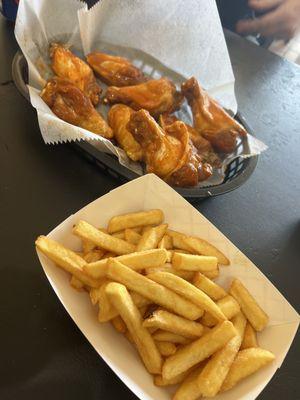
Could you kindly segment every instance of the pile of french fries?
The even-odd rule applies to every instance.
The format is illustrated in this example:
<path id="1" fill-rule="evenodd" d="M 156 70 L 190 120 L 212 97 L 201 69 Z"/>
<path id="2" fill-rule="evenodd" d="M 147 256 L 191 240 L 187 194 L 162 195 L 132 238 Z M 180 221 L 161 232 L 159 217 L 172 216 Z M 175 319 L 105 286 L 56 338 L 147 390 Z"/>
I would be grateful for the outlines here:
<path id="1" fill-rule="evenodd" d="M 98 320 L 102 323 L 110 321 L 116 330 L 125 335 L 135 346 L 147 370 L 153 375 L 154 385 L 163 386 L 179 384 L 173 400 L 192 400 L 201 397 L 214 397 L 218 393 L 228 390 L 244 379 L 272 361 L 275 357 L 272 353 L 259 347 L 256 334 L 264 329 L 268 323 L 268 317 L 248 291 L 238 279 L 234 279 L 228 292 L 212 280 L 220 274 L 219 267 L 229 265 L 229 259 L 213 245 L 202 239 L 186 235 L 169 229 L 168 224 L 163 223 L 164 217 L 162 210 L 151 210 L 112 217 L 106 228 L 97 228 L 84 221 L 78 221 L 72 232 L 82 240 L 82 252 L 77 253 L 44 236 L 40 236 L 36 241 L 37 248 L 62 268 L 71 274 L 71 284 L 75 289 L 88 291 L 92 304 L 99 306 Z"/>

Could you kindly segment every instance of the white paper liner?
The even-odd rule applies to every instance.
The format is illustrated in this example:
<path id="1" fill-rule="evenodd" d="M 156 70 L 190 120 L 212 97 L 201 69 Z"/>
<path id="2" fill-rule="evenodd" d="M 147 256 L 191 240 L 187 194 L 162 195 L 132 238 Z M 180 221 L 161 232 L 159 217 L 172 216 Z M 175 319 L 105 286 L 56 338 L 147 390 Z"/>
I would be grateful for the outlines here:
<path id="1" fill-rule="evenodd" d="M 52 231 L 48 236 L 75 250 L 80 250 L 80 240 L 72 234 L 72 228 L 81 218 L 96 226 L 105 226 L 112 216 L 144 209 L 161 208 L 165 215 L 165 220 L 169 223 L 170 228 L 201 237 L 212 243 L 227 255 L 231 262 L 230 266 L 220 268 L 220 277 L 217 282 L 227 288 L 232 278 L 239 278 L 250 291 L 270 317 L 270 323 L 264 331 L 258 334 L 258 342 L 261 347 L 271 351 L 275 354 L 276 358 L 274 362 L 240 383 L 231 390 L 214 398 L 218 400 L 254 400 L 270 380 L 283 361 L 293 340 L 299 324 L 299 315 L 262 272 L 211 223 L 200 213 L 169 186 L 155 175 L 150 174 L 132 181 L 99 198 L 68 218 Z M 141 400 L 170 400 L 172 389 L 154 387 L 151 375 L 147 373 L 135 349 L 123 336 L 116 332 L 110 324 L 99 324 L 97 320 L 97 308 L 92 306 L 87 293 L 79 293 L 70 286 L 69 277 L 66 273 L 58 268 L 46 257 L 38 251 L 39 258 L 45 272 L 55 292 L 74 321 L 98 353 L 119 377 Z"/>
<path id="2" fill-rule="evenodd" d="M 127 57 L 147 74 L 156 79 L 162 76 L 166 76 L 173 80 L 178 89 L 185 78 L 194 75 L 209 92 L 213 96 L 218 99 L 225 108 L 235 114 L 237 106 L 234 91 L 234 78 L 226 45 L 217 10 L 214 0 L 192 0 L 186 1 L 170 0 L 163 2 L 152 0 L 102 0 L 89 10 L 85 4 L 77 0 L 50 0 L 21 0 L 16 21 L 15 35 L 28 64 L 30 101 L 37 110 L 39 125 L 45 143 L 52 144 L 85 140 L 100 151 L 114 154 L 122 165 L 139 175 L 144 173 L 141 164 L 131 161 L 123 150 L 113 144 L 108 140 L 84 129 L 70 124 L 56 117 L 40 97 L 39 94 L 47 79 L 53 75 L 49 63 L 49 44 L 56 41 L 69 45 L 76 55 L 84 59 L 84 54 L 94 50 L 99 50 Z M 211 178 L 199 184 L 200 188 L 222 183 L 226 166 L 235 158 L 241 155 L 248 157 L 259 154 L 266 149 L 265 144 L 250 136 L 234 154 L 227 156 L 221 169 L 215 169 Z M 187 105 L 178 115 L 187 123 L 193 123 Z M 102 104 L 97 107 L 100 113 L 106 117 L 109 107 Z"/>

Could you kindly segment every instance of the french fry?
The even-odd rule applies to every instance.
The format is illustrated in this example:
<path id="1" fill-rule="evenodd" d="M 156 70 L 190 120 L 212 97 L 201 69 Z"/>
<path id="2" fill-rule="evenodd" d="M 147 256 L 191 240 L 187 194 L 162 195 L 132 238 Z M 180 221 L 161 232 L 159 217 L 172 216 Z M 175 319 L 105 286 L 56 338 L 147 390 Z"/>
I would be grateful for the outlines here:
<path id="1" fill-rule="evenodd" d="M 82 251 L 84 254 L 88 253 L 92 251 L 96 248 L 95 244 L 88 240 L 84 240 L 83 238 L 82 243 Z"/>
<path id="2" fill-rule="evenodd" d="M 120 333 L 124 333 L 128 330 L 127 329 L 126 325 L 120 316 L 117 316 L 111 320 L 112 324 L 116 330 Z"/>
<path id="3" fill-rule="evenodd" d="M 132 229 L 125 229 L 125 240 L 130 243 L 134 245 L 137 245 L 139 242 L 142 236 L 138 233 L 136 232 Z"/>
<path id="4" fill-rule="evenodd" d="M 116 260 L 120 261 L 125 265 L 135 270 L 139 270 L 151 267 L 156 267 L 160 266 L 166 262 L 167 256 L 167 251 L 164 249 L 154 249 L 146 251 L 137 253 L 137 252 L 122 256 L 116 257 Z M 105 277 L 108 269 L 107 263 L 107 259 L 104 259 L 97 262 L 84 265 L 84 271 L 90 276 L 94 278 L 101 278 Z"/>
<path id="5" fill-rule="evenodd" d="M 163 375 L 155 375 L 153 378 L 154 385 L 159 386 L 168 386 L 175 385 L 180 383 L 189 375 L 190 371 L 186 371 L 172 379 L 165 379 L 161 376 Z M 162 341 L 161 343 L 163 343 Z"/>
<path id="6" fill-rule="evenodd" d="M 194 272 L 190 271 L 176 270 L 170 263 L 166 263 L 160 266 L 154 267 L 153 267 L 145 269 L 146 275 L 157 272 L 168 272 L 176 275 L 186 280 L 190 281 L 192 280 L 194 276 Z"/>
<path id="7" fill-rule="evenodd" d="M 163 224 L 152 228 L 142 234 L 141 238 L 136 247 L 136 251 L 143 251 L 157 248 L 158 244 L 161 240 L 165 233 L 168 225 L 167 224 Z"/>
<path id="8" fill-rule="evenodd" d="M 150 317 L 144 320 L 143 326 L 147 328 L 157 328 L 177 334 L 189 338 L 193 339 L 197 338 L 201 336 L 203 332 L 203 326 L 199 323 L 185 319 L 169 312 L 164 310 L 156 310 Z"/>
<path id="9" fill-rule="evenodd" d="M 199 272 L 194 275 L 193 284 L 198 288 L 208 295 L 211 299 L 215 301 L 219 300 L 227 295 L 227 292 L 220 286 L 215 283 L 204 275 Z"/>
<path id="10" fill-rule="evenodd" d="M 157 340 L 156 345 L 161 355 L 165 357 L 172 355 L 175 353 L 177 348 L 176 347 L 174 343 L 170 342 L 158 342 Z"/>
<path id="11" fill-rule="evenodd" d="M 205 335 L 180 349 L 172 356 L 168 357 L 165 362 L 162 369 L 162 375 L 165 379 L 169 379 L 173 378 L 209 357 L 226 344 L 232 337 L 236 335 L 236 330 L 230 321 L 224 321 L 217 326 Z"/>
<path id="12" fill-rule="evenodd" d="M 253 328 L 249 322 L 247 322 L 244 334 L 243 340 L 241 346 L 241 350 L 248 348 L 260 347 L 258 345 L 256 332 Z"/>
<path id="13" fill-rule="evenodd" d="M 197 272 L 198 271 L 202 272 L 205 271 L 211 271 L 217 269 L 218 261 L 216 257 L 208 256 L 195 255 L 189 254 L 179 253 L 175 251 L 172 258 L 172 264 L 174 268 L 184 270 L 193 271 Z"/>
<path id="14" fill-rule="evenodd" d="M 111 218 L 108 225 L 108 233 L 112 233 L 123 230 L 129 228 L 140 227 L 148 225 L 156 225 L 161 224 L 164 218 L 164 215 L 162 211 L 157 209 L 153 209 L 155 210 L 144 211 L 116 216 Z"/>
<path id="15" fill-rule="evenodd" d="M 176 293 L 182 296 L 202 309 L 208 312 L 220 321 L 226 320 L 225 316 L 217 305 L 203 292 L 190 283 L 179 277 L 174 275 L 167 272 L 157 272 L 152 274 L 147 275 L 148 278 L 172 290 Z"/>
<path id="16" fill-rule="evenodd" d="M 97 288 L 91 288 L 89 292 L 90 299 L 93 305 L 96 305 L 98 303 L 99 299 L 100 288 L 101 286 Z M 103 280 L 102 284 L 105 283 L 106 279 L 104 280 Z"/>
<path id="17" fill-rule="evenodd" d="M 119 231 L 121 232 L 116 232 L 111 234 L 111 236 L 124 240 L 125 240 L 125 232 L 123 231 Z M 105 233 L 107 233 L 106 231 Z"/>
<path id="18" fill-rule="evenodd" d="M 99 311 L 98 312 L 98 321 L 102 323 L 105 322 L 109 321 L 113 319 L 119 315 L 119 311 L 115 308 L 107 295 L 106 290 L 107 286 L 112 282 L 108 280 L 100 287 L 98 294 Z"/>
<path id="19" fill-rule="evenodd" d="M 228 295 L 221 299 L 216 302 L 216 303 L 220 309 L 227 319 L 232 319 L 235 315 L 239 313 L 240 309 L 240 307 L 236 300 L 232 297 L 232 296 Z M 205 312 L 202 318 L 201 322 L 206 326 L 211 327 L 217 324 L 218 322 L 219 321 L 210 314 L 211 313 Z"/>
<path id="20" fill-rule="evenodd" d="M 73 275 L 72 274 L 70 281 L 70 285 L 75 289 L 79 291 L 82 291 L 84 289 L 84 285 L 82 281 L 77 278 Z"/>
<path id="21" fill-rule="evenodd" d="M 214 246 L 205 240 L 200 238 L 196 237 L 187 236 L 184 240 L 187 246 L 191 248 L 193 253 L 195 253 L 201 255 L 209 256 L 213 256 L 217 258 L 219 263 L 223 265 L 229 265 L 230 263 L 229 259 L 220 251 Z"/>
<path id="22" fill-rule="evenodd" d="M 106 286 L 106 293 L 111 302 L 118 311 L 126 325 L 128 330 L 129 330 L 147 370 L 151 373 L 158 374 L 161 372 L 162 364 L 162 359 L 153 339 L 147 329 L 142 326 L 142 318 L 139 312 L 125 286 L 114 282 Z"/>
<path id="23" fill-rule="evenodd" d="M 86 262 L 88 263 L 95 262 L 99 260 L 103 257 L 104 253 L 104 251 L 100 250 L 92 250 L 91 252 L 85 253 L 83 257 Z"/>
<path id="24" fill-rule="evenodd" d="M 107 259 L 112 257 L 116 257 L 116 254 L 112 252 L 106 252 L 101 259 L 102 260 L 107 260 Z"/>
<path id="25" fill-rule="evenodd" d="M 128 341 L 134 345 L 135 347 L 135 343 L 131 334 L 129 330 L 127 330 L 124 334 Z"/>
<path id="26" fill-rule="evenodd" d="M 173 243 L 172 239 L 169 235 L 165 234 L 161 240 L 158 245 L 158 248 L 163 248 L 167 250 L 169 250 L 173 249 Z"/>
<path id="27" fill-rule="evenodd" d="M 275 357 L 274 354 L 266 350 L 259 348 L 250 348 L 239 351 L 230 369 L 222 386 L 221 390 L 222 392 L 230 389 L 243 379 L 254 373 L 274 360 Z"/>
<path id="28" fill-rule="evenodd" d="M 93 226 L 86 222 L 81 220 L 77 224 L 73 229 L 73 233 L 81 238 L 90 240 L 92 242 L 103 249 L 113 252 L 119 255 L 131 253 L 135 251 L 135 246 L 123 240 L 100 231 Z"/>
<path id="29" fill-rule="evenodd" d="M 165 331 L 161 330 L 157 330 L 153 335 L 154 340 L 162 342 L 169 342 L 177 344 L 186 344 L 190 343 L 190 340 L 180 335 Z"/>
<path id="30" fill-rule="evenodd" d="M 219 266 L 216 270 L 208 271 L 203 272 L 203 276 L 204 275 L 208 278 L 212 280 L 217 278 L 219 275 Z"/>
<path id="31" fill-rule="evenodd" d="M 41 252 L 47 256 L 56 263 L 56 265 L 75 276 L 78 279 L 86 285 L 95 288 L 100 286 L 101 282 L 99 279 L 95 279 L 87 275 L 83 270 L 84 265 L 86 264 L 85 260 L 76 254 L 76 253 L 57 242 L 47 237 L 43 236 L 39 236 L 35 242 L 36 246 Z"/>
<path id="32" fill-rule="evenodd" d="M 195 400 L 199 398 L 201 394 L 199 391 L 198 382 L 198 378 L 201 373 L 203 369 L 205 364 L 201 363 L 196 369 L 194 369 L 185 377 L 180 386 L 175 393 L 174 397 L 173 395 L 173 400 Z M 175 379 L 177 378 L 172 378 Z"/>
<path id="33" fill-rule="evenodd" d="M 140 274 L 127 267 L 114 259 L 110 259 L 108 263 L 109 266 L 107 275 L 110 279 L 123 284 L 128 288 L 140 294 L 144 297 L 159 305 L 160 305 L 188 319 L 194 320 L 199 318 L 202 312 L 197 306 L 182 298 L 172 291 Z"/>
<path id="34" fill-rule="evenodd" d="M 225 346 L 214 354 L 212 356 L 202 371 L 198 378 L 198 385 L 200 394 L 205 397 L 214 397 L 219 392 L 231 366 L 240 348 L 246 324 L 246 319 L 241 312 L 235 316 L 232 322 L 238 334 L 231 339 L 230 339 Z"/>
<path id="35" fill-rule="evenodd" d="M 147 306 L 149 306 L 151 303 L 151 301 L 150 301 L 144 297 L 139 294 L 139 293 L 132 291 L 130 294 L 134 303 L 137 306 L 135 307 L 141 308 Z"/>
<path id="36" fill-rule="evenodd" d="M 190 252 L 188 253 L 193 253 L 193 249 L 187 244 L 185 240 L 188 237 L 184 234 L 176 231 L 171 230 L 167 230 L 167 234 L 172 238 L 174 248 L 184 250 Z"/>
<path id="37" fill-rule="evenodd" d="M 236 299 L 240 306 L 243 312 L 252 326 L 256 331 L 260 331 L 264 329 L 268 323 L 269 318 L 246 288 L 238 279 L 234 279 L 228 292 Z"/>

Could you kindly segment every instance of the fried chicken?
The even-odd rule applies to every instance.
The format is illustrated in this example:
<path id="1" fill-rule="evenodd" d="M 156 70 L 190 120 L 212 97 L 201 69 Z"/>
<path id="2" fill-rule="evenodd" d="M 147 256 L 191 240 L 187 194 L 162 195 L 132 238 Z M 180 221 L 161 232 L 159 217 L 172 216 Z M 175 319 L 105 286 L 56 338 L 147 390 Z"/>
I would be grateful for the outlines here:
<path id="1" fill-rule="evenodd" d="M 94 52 L 87 55 L 87 61 L 90 66 L 103 82 L 110 86 L 110 85 L 119 87 L 136 85 L 143 82 L 147 80 L 143 73 L 128 60 L 122 57 L 114 56 L 103 53 L 98 52 Z"/>
<path id="2" fill-rule="evenodd" d="M 203 90 L 195 78 L 193 77 L 182 84 L 182 92 L 191 107 L 194 121 L 194 127 L 204 138 L 208 140 L 216 151 L 222 153 L 230 153 L 234 151 L 237 145 L 237 138 L 242 137 L 247 135 L 247 132 L 242 125 L 235 120 L 214 100 Z"/>
<path id="3" fill-rule="evenodd" d="M 51 66 L 55 74 L 59 77 L 64 78 L 69 80 L 86 94 L 94 105 L 97 105 L 99 101 L 99 96 L 102 90 L 97 83 L 93 72 L 89 65 L 79 58 L 75 56 L 72 52 L 63 46 L 54 42 L 50 47 L 50 55 L 52 63 Z"/>
<path id="4" fill-rule="evenodd" d="M 57 77 L 55 77 L 48 81 L 41 93 L 42 98 L 54 113 L 56 115 L 63 120 L 69 123 L 88 130 L 96 134 L 98 134 L 106 138 L 113 138 L 113 132 L 101 115 L 94 108 L 88 96 L 87 96 L 76 86 L 71 82 L 69 80 Z"/>
<path id="5" fill-rule="evenodd" d="M 177 91 L 175 86 L 168 78 L 163 78 L 156 80 L 150 80 L 144 83 L 134 86 L 128 86 L 120 88 L 112 86 L 107 89 L 106 96 L 106 102 L 111 104 L 120 103 L 126 104 L 135 110 L 146 109 L 152 116 L 157 117 L 161 114 L 167 112 L 171 113 L 179 108 L 182 102 L 182 95 Z"/>

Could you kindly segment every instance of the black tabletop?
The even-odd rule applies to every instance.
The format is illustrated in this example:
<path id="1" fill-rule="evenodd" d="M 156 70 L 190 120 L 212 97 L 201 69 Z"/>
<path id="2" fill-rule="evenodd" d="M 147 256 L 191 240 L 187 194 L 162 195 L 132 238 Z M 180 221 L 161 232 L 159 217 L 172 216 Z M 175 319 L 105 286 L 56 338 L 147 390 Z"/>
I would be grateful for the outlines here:
<path id="1" fill-rule="evenodd" d="M 0 241 L 1 245 L 0 284 L 0 344 L 0 400 L 95 399 L 135 399 L 135 397 L 105 364 L 83 336 L 66 312 L 48 283 L 35 254 L 34 241 L 37 235 L 48 232 L 73 212 L 117 186 L 119 182 L 106 175 L 85 160 L 68 145 L 45 146 L 40 134 L 35 109 L 18 93 L 11 80 L 11 60 L 17 48 L 13 35 L 13 28 L 0 18 L 0 203 L 1 216 Z M 236 78 L 236 92 L 240 109 L 258 136 L 269 146 L 269 150 L 260 156 L 258 165 L 252 177 L 238 190 L 219 197 L 203 201 L 195 206 L 230 238 L 268 277 L 294 306 L 299 306 L 300 212 L 300 68 L 234 35 L 228 33 L 227 41 Z M 300 399 L 300 384 L 297 375 L 300 368 L 299 337 L 293 344 L 284 364 L 258 399 Z"/>

